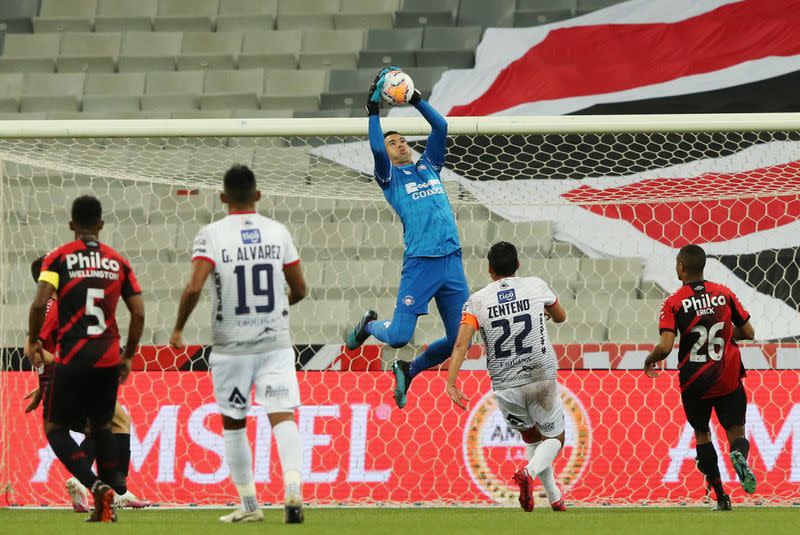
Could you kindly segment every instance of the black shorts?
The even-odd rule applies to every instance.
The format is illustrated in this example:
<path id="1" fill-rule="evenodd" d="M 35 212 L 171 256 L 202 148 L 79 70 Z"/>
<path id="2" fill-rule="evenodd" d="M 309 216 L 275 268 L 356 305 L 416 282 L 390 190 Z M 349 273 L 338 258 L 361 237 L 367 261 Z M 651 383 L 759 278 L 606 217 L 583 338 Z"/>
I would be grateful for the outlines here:
<path id="1" fill-rule="evenodd" d="M 688 422 L 696 432 L 710 432 L 709 425 L 713 409 L 721 426 L 725 429 L 736 426 L 745 424 L 747 403 L 746 395 L 743 384 L 740 382 L 739 386 L 731 393 L 721 396 L 706 399 L 702 399 L 693 394 L 682 393 L 682 402 Z"/>
<path id="2" fill-rule="evenodd" d="M 97 427 L 101 427 L 111 422 L 116 404 L 120 370 L 119 366 L 99 368 L 89 368 L 55 365 L 44 399 L 44 416 L 46 421 L 83 432 L 86 421 Z"/>

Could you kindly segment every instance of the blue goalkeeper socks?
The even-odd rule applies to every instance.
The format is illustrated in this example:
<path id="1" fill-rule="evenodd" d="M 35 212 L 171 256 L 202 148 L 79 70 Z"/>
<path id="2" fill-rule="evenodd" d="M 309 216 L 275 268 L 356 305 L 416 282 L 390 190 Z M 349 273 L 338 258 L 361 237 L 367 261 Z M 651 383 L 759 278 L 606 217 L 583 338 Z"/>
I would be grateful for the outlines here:
<path id="1" fill-rule="evenodd" d="M 438 365 L 445 361 L 450 355 L 455 344 L 446 337 L 444 337 L 430 344 L 425 351 L 416 357 L 410 362 L 409 371 L 409 375 L 413 378 L 420 372 Z"/>

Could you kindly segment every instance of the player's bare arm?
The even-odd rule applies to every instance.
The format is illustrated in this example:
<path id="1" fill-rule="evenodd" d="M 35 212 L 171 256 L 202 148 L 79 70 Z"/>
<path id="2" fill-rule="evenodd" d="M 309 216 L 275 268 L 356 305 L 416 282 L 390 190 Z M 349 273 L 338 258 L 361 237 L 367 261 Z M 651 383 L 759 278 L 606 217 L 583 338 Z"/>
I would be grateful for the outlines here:
<path id="1" fill-rule="evenodd" d="M 451 355 L 448 370 L 448 377 L 446 389 L 447 393 L 452 401 L 463 410 L 468 409 L 466 404 L 469 400 L 457 386 L 457 375 L 465 359 L 472 339 L 475 333 L 475 329 L 472 325 L 466 324 L 461 324 L 453 351 Z"/>
<path id="2" fill-rule="evenodd" d="M 291 265 L 285 266 L 283 270 L 285 279 L 289 288 L 288 301 L 289 299 L 289 305 L 293 305 L 305 298 L 307 293 L 306 282 L 303 275 L 300 263 L 298 262 Z"/>
<path id="3" fill-rule="evenodd" d="M 656 364 L 661 361 L 665 360 L 671 352 L 673 348 L 675 340 L 675 333 L 668 331 L 661 332 L 661 337 L 659 341 L 650 353 L 646 358 L 644 364 L 644 371 L 648 377 L 654 378 L 658 376 L 658 372 L 656 370 Z"/>
<path id="4" fill-rule="evenodd" d="M 752 324 L 749 321 L 740 327 L 734 326 L 733 331 L 733 338 L 737 340 L 754 340 L 755 334 Z"/>
<path id="5" fill-rule="evenodd" d="M 206 260 L 200 259 L 196 259 L 192 261 L 193 267 L 192 273 L 189 281 L 185 287 L 180 299 L 176 322 L 170 340 L 170 346 L 177 348 L 183 348 L 182 333 L 185 325 L 200 299 L 203 287 L 207 279 L 214 269 L 214 265 Z"/>
<path id="6" fill-rule="evenodd" d="M 567 315 L 566 311 L 560 303 L 561 302 L 556 301 L 553 305 L 546 306 L 545 311 L 546 315 L 555 323 L 561 323 L 566 321 Z"/>
<path id="7" fill-rule="evenodd" d="M 30 359 L 34 366 L 38 366 L 44 363 L 44 355 L 42 345 L 39 334 L 44 324 L 47 308 L 47 303 L 53 295 L 55 291 L 54 286 L 47 282 L 41 281 L 37 285 L 37 290 L 29 312 L 29 324 L 26 356 Z"/>
<path id="8" fill-rule="evenodd" d="M 125 299 L 124 301 L 130 313 L 128 336 L 122 356 L 122 367 L 120 373 L 120 382 L 124 382 L 130 373 L 132 360 L 137 351 L 144 327 L 145 317 L 145 309 L 143 300 L 141 294 L 135 294 Z"/>

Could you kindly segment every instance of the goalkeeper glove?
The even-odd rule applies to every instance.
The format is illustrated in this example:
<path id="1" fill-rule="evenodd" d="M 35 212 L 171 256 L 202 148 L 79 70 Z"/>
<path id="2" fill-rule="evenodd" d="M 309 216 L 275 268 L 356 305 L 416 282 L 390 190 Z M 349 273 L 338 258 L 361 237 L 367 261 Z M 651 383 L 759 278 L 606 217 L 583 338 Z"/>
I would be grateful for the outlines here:
<path id="1" fill-rule="evenodd" d="M 389 72 L 396 70 L 401 70 L 399 67 L 391 65 L 379 70 L 377 75 L 369 88 L 367 102 L 366 106 L 368 115 L 378 115 L 380 112 L 380 107 L 381 97 L 380 93 L 383 86 L 385 75 Z"/>
<path id="2" fill-rule="evenodd" d="M 421 99 L 421 93 L 419 90 L 415 89 L 412 96 L 409 100 L 409 104 L 413 106 L 417 106 L 416 105 Z"/>

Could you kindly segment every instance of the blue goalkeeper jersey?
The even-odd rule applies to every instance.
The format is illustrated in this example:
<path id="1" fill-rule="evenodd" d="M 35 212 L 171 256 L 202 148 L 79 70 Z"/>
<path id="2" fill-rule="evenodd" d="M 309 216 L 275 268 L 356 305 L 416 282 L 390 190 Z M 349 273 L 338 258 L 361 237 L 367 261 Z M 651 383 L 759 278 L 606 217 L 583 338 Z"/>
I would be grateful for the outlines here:
<path id="1" fill-rule="evenodd" d="M 444 118 L 425 101 L 421 100 L 417 104 L 417 108 L 433 127 L 424 154 L 416 163 L 397 167 L 392 165 L 386 152 L 379 116 L 373 114 L 369 119 L 369 135 L 371 148 L 375 159 L 375 178 L 388 202 L 400 218 L 404 229 L 405 257 L 442 257 L 461 249 L 454 215 L 439 174 L 444 164 L 447 138 L 447 124 Z"/>

